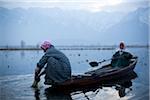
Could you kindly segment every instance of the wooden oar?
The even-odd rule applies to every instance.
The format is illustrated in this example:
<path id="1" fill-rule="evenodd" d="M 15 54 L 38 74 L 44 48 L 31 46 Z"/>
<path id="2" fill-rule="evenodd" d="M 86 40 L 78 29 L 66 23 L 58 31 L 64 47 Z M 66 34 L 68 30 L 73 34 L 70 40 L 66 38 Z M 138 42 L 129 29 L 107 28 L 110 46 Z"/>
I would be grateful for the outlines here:
<path id="1" fill-rule="evenodd" d="M 105 60 L 105 59 L 99 62 L 94 61 L 89 63 L 92 67 L 99 66 L 97 65 L 107 61 L 115 59 L 121 58 L 123 57 L 115 57 L 117 58 L 113 58 Z M 134 57 L 130 58 L 132 59 L 137 59 L 139 57 L 136 56 Z"/>
<path id="2" fill-rule="evenodd" d="M 107 61 L 112 60 L 112 58 L 110 59 L 105 60 L 105 59 L 99 62 L 94 61 L 89 63 L 92 67 L 99 66 L 97 65 Z"/>

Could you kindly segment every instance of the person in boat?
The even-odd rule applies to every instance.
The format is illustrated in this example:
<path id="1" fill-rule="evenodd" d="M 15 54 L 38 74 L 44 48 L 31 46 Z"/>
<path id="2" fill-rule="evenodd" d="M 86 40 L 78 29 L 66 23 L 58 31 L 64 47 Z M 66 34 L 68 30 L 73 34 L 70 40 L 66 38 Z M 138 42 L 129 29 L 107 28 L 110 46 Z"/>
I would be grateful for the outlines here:
<path id="1" fill-rule="evenodd" d="M 37 64 L 37 67 L 35 69 L 35 75 L 39 75 L 42 69 L 46 64 L 45 71 L 45 80 L 44 84 L 48 85 L 52 85 L 59 84 L 71 78 L 71 66 L 69 60 L 64 53 L 63 53 L 55 48 L 50 42 L 46 41 L 41 45 L 41 48 L 44 52 L 45 53 L 42 57 Z"/>
<path id="2" fill-rule="evenodd" d="M 130 63 L 130 59 L 134 56 L 132 54 L 126 51 L 125 50 L 125 46 L 124 42 L 120 42 L 119 49 L 112 57 L 111 65 L 114 69 L 114 67 L 118 67 L 121 68 L 129 65 Z"/>

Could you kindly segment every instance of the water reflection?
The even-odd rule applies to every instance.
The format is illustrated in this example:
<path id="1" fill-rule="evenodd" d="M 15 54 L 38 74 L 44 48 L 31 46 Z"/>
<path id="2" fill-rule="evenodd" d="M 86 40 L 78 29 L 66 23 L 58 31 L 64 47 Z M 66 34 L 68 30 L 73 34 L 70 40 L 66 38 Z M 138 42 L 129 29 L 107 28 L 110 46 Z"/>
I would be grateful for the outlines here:
<path id="1" fill-rule="evenodd" d="M 132 87 L 131 89 L 132 84 L 132 80 L 136 78 L 137 78 L 137 74 L 133 71 L 127 75 L 123 77 L 117 78 L 119 79 L 112 80 L 105 82 L 104 83 L 99 85 L 95 85 L 85 88 L 81 90 L 82 92 L 82 93 L 86 94 L 86 92 L 91 92 L 89 91 L 95 92 L 95 95 L 102 89 L 105 87 L 115 87 L 115 88 L 118 92 L 118 94 L 120 97 L 121 98 L 125 96 L 127 95 L 125 94 L 128 94 L 131 90 L 132 92 Z M 86 98 L 89 96 L 85 95 Z M 127 90 L 129 91 L 126 91 Z"/>
<path id="2" fill-rule="evenodd" d="M 132 87 L 131 89 L 132 84 L 132 80 L 136 78 L 137 78 L 137 74 L 133 71 L 132 72 L 125 76 L 115 80 L 111 80 L 108 82 L 106 82 L 100 85 L 96 85 L 88 89 L 84 89 L 83 93 L 86 94 L 86 93 L 91 91 L 95 93 L 94 94 L 92 98 L 89 98 L 92 96 L 88 95 L 85 95 L 86 98 L 88 98 L 88 100 L 92 99 L 97 95 L 99 95 L 99 97 L 96 99 L 102 99 L 102 96 L 101 98 L 100 94 L 96 94 L 98 93 L 104 89 L 104 88 L 109 87 L 113 88 L 114 87 L 117 92 L 118 90 L 118 95 L 120 98 L 124 97 L 132 91 Z M 103 93 L 107 91 L 105 91 L 101 92 L 102 94 L 103 97 L 106 97 L 104 96 L 109 97 L 106 99 L 110 98 L 108 99 L 112 98 L 108 96 L 110 95 L 105 95 L 107 94 Z M 109 91 L 112 92 L 112 90 Z M 117 98 L 116 96 L 115 99 Z"/>
<path id="3" fill-rule="evenodd" d="M 40 89 L 35 89 L 35 93 L 34 91 L 35 95 L 34 93 L 35 100 L 40 100 Z"/>
<path id="4" fill-rule="evenodd" d="M 84 98 L 87 98 L 85 99 L 90 100 L 91 96 L 90 96 L 85 93 L 89 92 L 93 92 L 94 96 L 95 97 L 99 91 L 105 87 L 114 87 L 118 92 L 118 96 L 119 94 L 120 98 L 124 97 L 127 94 L 132 91 L 132 90 L 131 86 L 133 85 L 132 82 L 133 79 L 137 78 L 137 74 L 133 71 L 132 72 L 125 76 L 117 79 L 108 81 L 103 83 L 104 84 L 94 84 L 91 86 L 85 88 L 81 88 L 76 91 L 73 91 L 69 92 L 65 90 L 57 90 L 54 88 L 50 87 L 45 89 L 45 94 L 44 92 L 46 99 L 47 100 L 72 100 L 72 96 L 75 95 L 80 94 L 84 94 Z M 41 100 L 40 97 L 41 93 L 40 95 L 40 89 L 35 89 L 35 95 L 34 95 L 36 100 Z M 126 91 L 127 90 L 129 91 Z"/>
<path id="5" fill-rule="evenodd" d="M 137 78 L 137 75 L 134 71 L 132 72 L 118 81 L 117 84 L 121 86 L 117 86 L 116 84 L 116 90 L 118 90 L 118 93 L 120 97 L 124 97 L 127 93 L 126 94 L 126 90 L 128 87 L 129 91 L 127 92 L 132 91 L 132 88 L 130 88 L 132 85 L 132 81 L 130 80 Z"/>
<path id="6" fill-rule="evenodd" d="M 21 58 L 21 52 L 19 51 L 0 51 L 0 68 L 1 66 L 0 75 L 0 98 L 2 98 L 2 100 L 36 100 L 34 99 L 39 100 L 45 100 L 49 98 L 51 98 L 45 95 L 43 95 L 44 93 L 45 86 L 42 81 L 40 85 L 41 86 L 40 91 L 34 91 L 29 87 L 32 83 L 33 79 L 33 75 L 30 74 L 33 73 L 36 64 L 43 54 L 44 53 L 40 50 L 36 51 L 28 50 L 30 51 L 24 51 L 24 56 L 23 54 Z M 124 82 L 126 80 L 121 79 L 116 80 L 113 82 L 108 82 L 107 84 L 99 85 L 98 86 L 94 85 L 93 88 L 85 89 L 85 94 L 87 94 L 88 98 L 92 98 L 91 100 L 144 100 L 149 100 L 149 57 L 148 53 L 149 49 L 145 48 L 132 48 L 129 50 L 139 57 L 138 62 L 136 66 L 135 71 L 139 77 L 134 80 L 133 81 L 131 77 L 131 82 L 129 81 Z M 114 52 L 111 50 L 102 50 L 98 51 L 86 50 L 79 51 L 71 50 L 64 50 L 63 52 L 68 56 L 71 62 L 73 75 L 74 74 L 78 74 L 86 72 L 91 68 L 88 63 L 89 62 L 94 60 L 99 61 L 109 58 Z M 83 96 L 83 92 L 79 92 L 79 97 L 76 91 L 75 93 L 71 93 L 71 94 L 72 99 L 79 100 L 84 99 L 86 100 L 84 94 Z M 121 98 L 119 96 L 119 90 L 121 85 L 124 86 L 122 90 L 123 94 Z M 120 80 L 124 80 L 123 81 L 124 85 L 119 83 L 118 81 L 122 81 Z M 91 97 L 91 95 L 89 95 L 88 90 L 91 94 L 91 92 L 95 94 Z M 80 56 L 77 55 L 80 53 Z M 80 61 L 80 64 L 77 63 Z M 124 92 L 124 88 L 125 86 L 125 90 Z M 113 88 L 110 87 L 112 86 Z M 33 95 L 36 94 L 35 96 Z"/>
<path id="7" fill-rule="evenodd" d="M 70 93 L 63 93 L 65 92 L 55 90 L 51 88 L 46 88 L 45 90 L 45 94 L 44 92 L 46 99 L 47 100 L 72 100 Z M 41 100 L 40 97 L 40 89 L 35 89 L 35 95 L 34 93 L 35 99 L 36 100 Z"/>
<path id="8" fill-rule="evenodd" d="M 23 50 L 21 50 L 21 54 L 20 52 L 21 56 L 22 60 L 25 56 L 25 51 Z"/>

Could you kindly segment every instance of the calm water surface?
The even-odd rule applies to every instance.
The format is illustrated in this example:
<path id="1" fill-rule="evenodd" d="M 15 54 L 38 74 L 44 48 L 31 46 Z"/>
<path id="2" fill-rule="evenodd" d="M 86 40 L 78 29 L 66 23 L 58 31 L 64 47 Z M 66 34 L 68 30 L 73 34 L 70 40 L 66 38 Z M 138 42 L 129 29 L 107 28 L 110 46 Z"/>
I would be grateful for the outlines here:
<path id="1" fill-rule="evenodd" d="M 135 71 L 138 76 L 136 79 L 132 80 L 132 87 L 131 85 L 132 90 L 130 89 L 126 89 L 126 96 L 120 98 L 116 89 L 112 87 L 105 87 L 99 90 L 97 93 L 90 91 L 86 93 L 87 97 L 84 94 L 79 92 L 75 93 L 68 94 L 56 93 L 53 90 L 53 93 L 46 95 L 45 93 L 45 89 L 49 86 L 45 86 L 43 83 L 44 82 L 43 77 L 39 85 L 39 89 L 35 90 L 31 88 L 30 87 L 33 81 L 33 74 L 36 64 L 39 60 L 43 54 L 43 52 L 41 51 L 0 51 L 0 100 L 72 100 L 70 99 L 77 100 L 88 100 L 87 98 L 88 96 L 89 99 L 94 100 L 149 100 L 149 58 L 149 52 L 148 48 L 129 48 L 128 50 L 133 54 L 137 56 L 138 56 L 138 62 L 134 71 Z M 87 71 L 92 69 L 88 63 L 88 62 L 93 61 L 101 61 L 104 59 L 109 59 L 115 52 L 115 50 L 62 50 L 69 58 L 71 63 L 72 69 L 72 73 L 75 74 L 82 74 Z M 109 60 L 108 62 L 105 63 L 109 63 Z"/>

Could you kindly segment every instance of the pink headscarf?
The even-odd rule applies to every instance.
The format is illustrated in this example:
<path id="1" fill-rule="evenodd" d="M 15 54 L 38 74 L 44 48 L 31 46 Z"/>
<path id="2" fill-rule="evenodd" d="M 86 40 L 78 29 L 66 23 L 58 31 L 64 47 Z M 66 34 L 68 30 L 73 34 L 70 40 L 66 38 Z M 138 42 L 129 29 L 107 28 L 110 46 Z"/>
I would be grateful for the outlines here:
<path id="1" fill-rule="evenodd" d="M 52 44 L 50 42 L 46 41 L 44 41 L 44 42 L 41 46 L 42 49 L 45 50 L 46 50 L 51 47 Z"/>

